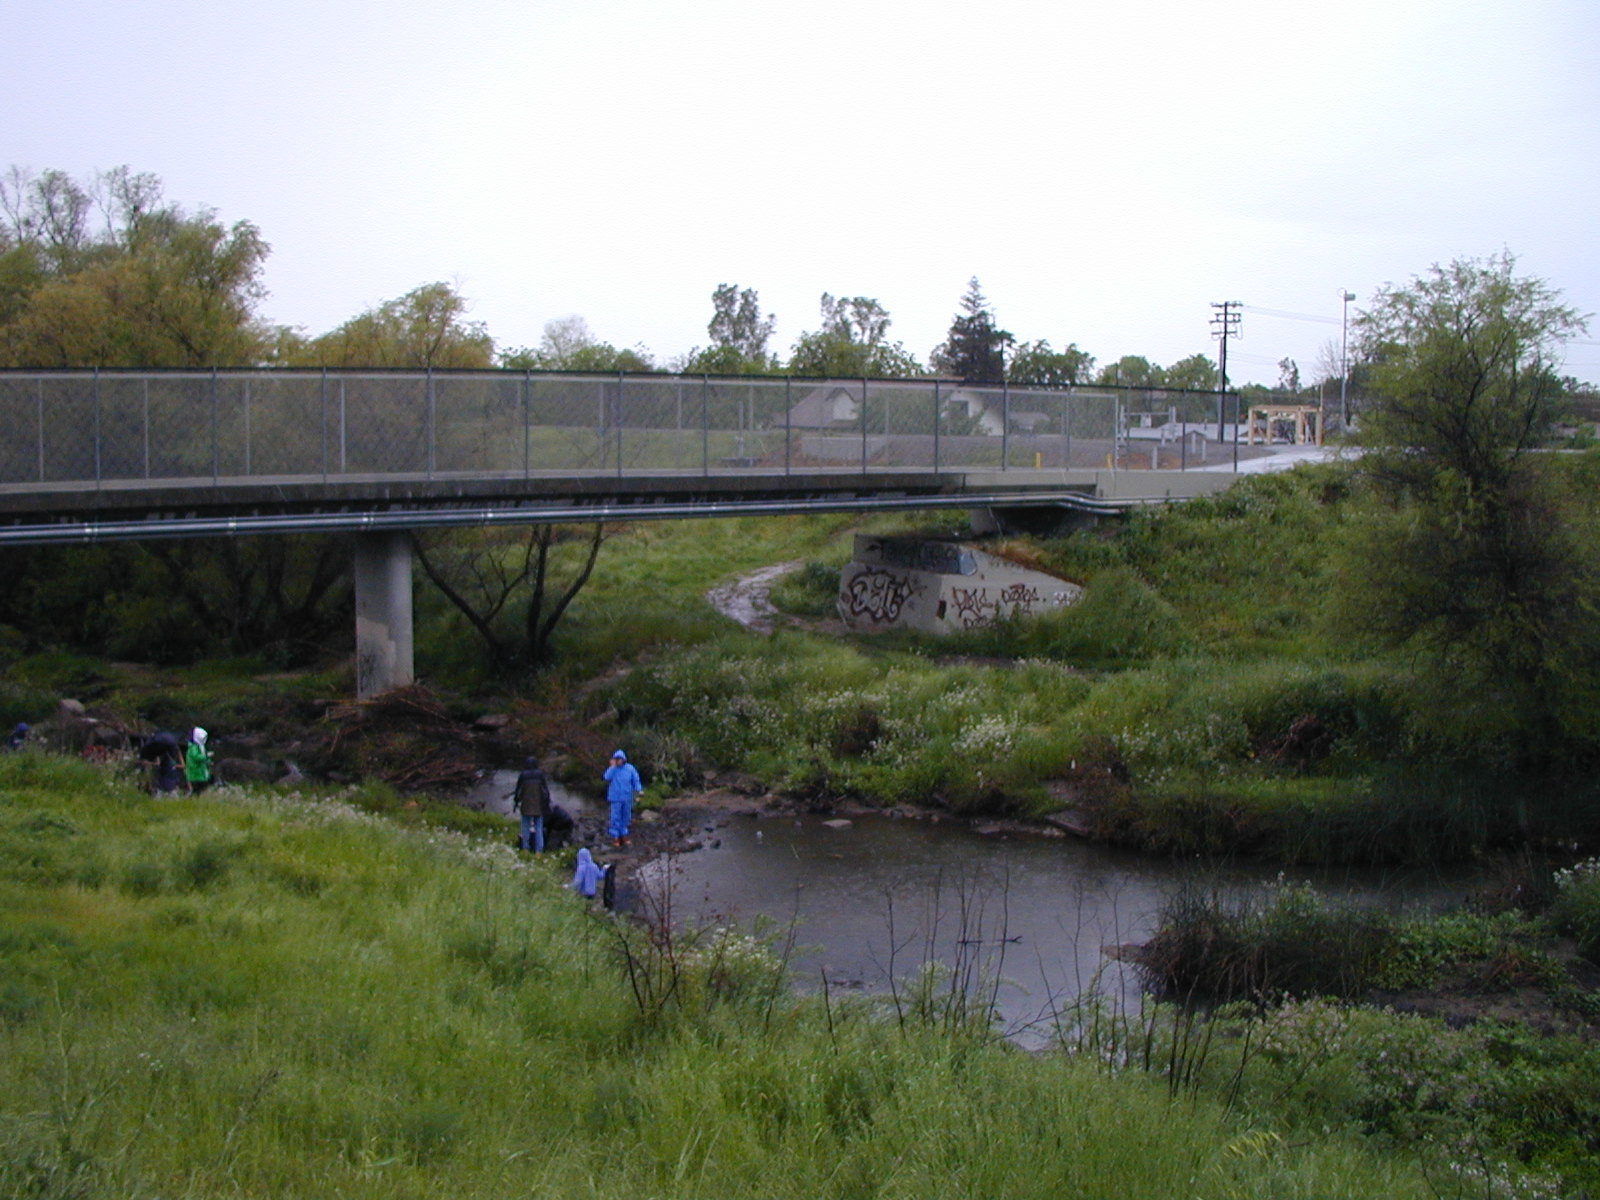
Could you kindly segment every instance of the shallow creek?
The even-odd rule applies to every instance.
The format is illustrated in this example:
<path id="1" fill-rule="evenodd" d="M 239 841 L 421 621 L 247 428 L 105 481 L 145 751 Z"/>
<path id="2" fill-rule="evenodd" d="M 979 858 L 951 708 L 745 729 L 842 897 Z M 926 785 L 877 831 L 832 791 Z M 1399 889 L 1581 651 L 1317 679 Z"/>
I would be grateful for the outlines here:
<path id="1" fill-rule="evenodd" d="M 1270 863 L 1211 864 L 1147 856 L 1068 838 L 979 835 L 960 823 L 873 816 L 831 822 L 825 817 L 729 815 L 708 819 L 700 834 L 702 849 L 659 858 L 641 867 L 636 880 L 648 912 L 669 912 L 674 925 L 796 926 L 790 964 L 801 987 L 886 993 L 924 962 L 938 959 L 968 978 L 1000 979 L 994 998 L 1004 1029 L 1024 1043 L 1044 1041 L 1063 1008 L 1092 987 L 1116 1003 L 1136 1002 L 1140 984 L 1136 971 L 1106 954 L 1106 949 L 1148 938 L 1165 900 L 1187 885 L 1243 897 L 1284 881 L 1307 881 L 1328 894 L 1394 909 L 1437 908 L 1459 903 L 1470 886 L 1469 872 L 1281 869 Z M 598 813 L 598 806 L 563 792 L 556 799 L 575 813 Z M 487 801 L 491 785 L 504 796 L 515 773 L 499 773 L 478 795 Z"/>

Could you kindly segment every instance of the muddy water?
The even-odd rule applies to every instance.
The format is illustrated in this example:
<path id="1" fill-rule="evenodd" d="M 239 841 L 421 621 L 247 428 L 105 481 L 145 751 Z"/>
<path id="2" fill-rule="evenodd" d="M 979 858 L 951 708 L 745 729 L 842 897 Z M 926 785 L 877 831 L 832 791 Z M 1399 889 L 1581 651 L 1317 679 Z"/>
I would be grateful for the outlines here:
<path id="1" fill-rule="evenodd" d="M 1184 886 L 1198 886 L 1238 897 L 1262 891 L 1281 878 L 1277 865 L 1184 862 L 1136 854 L 1070 839 L 977 835 L 962 825 L 876 816 L 831 825 L 825 818 L 730 816 L 711 818 L 699 833 L 702 849 L 658 859 L 639 870 L 640 905 L 652 913 L 666 912 L 675 925 L 731 924 L 742 929 L 795 927 L 791 963 L 797 981 L 804 988 L 891 994 L 923 962 L 938 960 L 968 980 L 988 979 L 1003 1029 L 1023 1044 L 1041 1044 L 1075 998 L 1093 988 L 1118 1004 L 1136 1004 L 1141 984 L 1136 972 L 1106 954 L 1106 948 L 1142 941 L 1151 933 L 1164 901 Z M 1398 910 L 1458 904 L 1471 884 L 1466 872 L 1289 870 L 1281 876 L 1354 901 Z M 499 772 L 474 794 L 493 811 L 505 812 L 515 772 Z M 575 815 L 598 813 L 598 806 L 558 788 L 555 799 Z"/>
<path id="2" fill-rule="evenodd" d="M 519 771 L 513 770 L 498 770 L 486 774 L 475 787 L 463 794 L 459 799 L 468 806 L 507 816 L 509 821 L 508 832 L 514 834 L 517 829 L 517 822 L 511 802 L 511 797 Z M 598 808 L 552 779 L 550 785 L 552 802 L 561 806 L 575 817 L 598 812 Z"/>
<path id="3" fill-rule="evenodd" d="M 666 896 L 675 922 L 728 922 L 747 929 L 762 919 L 796 925 L 794 966 L 803 986 L 887 991 L 922 962 L 941 960 L 963 978 L 998 980 L 992 994 L 1006 1031 L 1024 1042 L 1042 1040 L 1074 999 L 1092 988 L 1121 1003 L 1136 1001 L 1141 982 L 1134 971 L 1105 954 L 1105 948 L 1141 941 L 1150 934 L 1165 899 L 1185 884 L 1220 889 L 1229 895 L 1255 893 L 1279 880 L 1279 868 L 1262 864 L 1226 867 L 1148 857 L 1072 840 L 981 836 L 957 825 L 881 817 L 833 827 L 821 819 L 735 817 L 719 821 L 703 832 L 706 848 L 654 863 L 640 874 L 656 903 Z M 1356 902 L 1398 909 L 1459 903 L 1468 882 L 1458 875 L 1301 871 L 1286 875 Z"/>

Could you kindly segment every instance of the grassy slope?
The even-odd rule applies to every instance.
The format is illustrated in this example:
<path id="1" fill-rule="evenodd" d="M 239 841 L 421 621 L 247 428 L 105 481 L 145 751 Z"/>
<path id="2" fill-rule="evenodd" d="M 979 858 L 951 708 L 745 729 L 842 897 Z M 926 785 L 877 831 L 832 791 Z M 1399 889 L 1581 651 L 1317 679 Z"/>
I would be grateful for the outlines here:
<path id="1" fill-rule="evenodd" d="M 616 926 L 588 912 L 543 869 L 457 836 L 405 831 L 332 800 L 259 794 L 153 801 L 86 765 L 29 753 L 0 760 L 0 1194 L 44 1197 L 247 1196 L 918 1197 L 1397 1197 L 1433 1195 L 1416 1171 L 1334 1134 L 1281 1134 L 1140 1078 L 1109 1078 L 1088 1061 L 1024 1055 L 974 1036 L 893 1024 L 863 1008 L 773 998 L 768 959 L 680 946 L 682 982 L 673 1002 L 638 1007 L 619 967 Z"/>
<path id="2" fill-rule="evenodd" d="M 1371 655 L 1324 625 L 1325 601 L 1342 586 L 1328 566 L 1344 517 L 1345 486 L 1332 468 L 1247 479 L 1224 495 L 1063 538 L 1010 538 L 1005 551 L 1091 585 L 1087 599 L 1056 618 L 944 639 L 826 637 L 794 630 L 758 637 L 711 612 L 706 590 L 758 568 L 798 559 L 817 565 L 792 584 L 803 612 L 826 606 L 830 570 L 846 560 L 856 530 L 951 529 L 962 514 L 911 513 L 635 523 L 616 528 L 557 634 L 558 664 L 528 679 L 483 678 L 479 644 L 426 583 L 418 586 L 418 669 L 428 683 L 472 697 L 459 707 L 506 705 L 508 690 L 527 700 L 516 736 L 536 747 L 562 743 L 573 730 L 637 746 L 648 776 L 666 788 L 693 787 L 709 767 L 738 767 L 794 793 L 941 806 L 963 813 L 1040 813 L 1067 805 L 1104 836 L 1170 853 L 1262 853 L 1295 860 L 1411 858 L 1469 854 L 1511 836 L 1583 841 L 1600 801 L 1569 786 L 1529 786 L 1479 769 L 1474 728 L 1440 719 L 1406 662 Z M 286 681 L 239 662 L 147 680 L 69 656 L 42 655 L 13 666 L 0 698 L 22 720 L 82 686 L 123 712 L 174 729 L 196 720 L 221 736 L 264 730 L 270 743 L 294 741 L 318 721 L 317 698 L 349 693 L 348 671 Z M 584 552 L 582 538 L 557 546 L 555 574 L 565 579 Z"/>
<path id="3" fill-rule="evenodd" d="M 1173 853 L 1258 852 L 1290 859 L 1389 859 L 1468 854 L 1508 837 L 1580 838 L 1593 823 L 1594 798 L 1573 791 L 1569 803 L 1539 805 L 1536 830 L 1512 801 L 1522 785 L 1484 770 L 1474 731 L 1439 720 L 1411 662 L 1377 654 L 1327 625 L 1328 600 L 1346 586 L 1333 572 L 1348 491 L 1337 471 L 1304 469 L 1284 476 L 1249 477 L 1225 495 L 1063 538 L 1012 538 L 1002 548 L 1012 556 L 1091 584 L 1086 600 L 1057 616 L 944 639 L 823 637 L 794 630 L 759 638 L 708 614 L 705 589 L 748 570 L 799 557 L 815 564 L 811 591 L 791 585 L 799 611 L 814 611 L 859 522 L 844 517 L 637 526 L 616 537 L 562 637 L 562 678 L 575 682 L 630 663 L 585 709 L 585 716 L 611 711 L 633 743 L 671 745 L 656 773 L 691 784 L 704 766 L 738 766 L 780 789 L 886 803 L 924 803 L 964 812 L 1042 812 L 1069 802 L 1106 836 Z M 875 529 L 926 527 L 927 513 L 876 517 Z"/>

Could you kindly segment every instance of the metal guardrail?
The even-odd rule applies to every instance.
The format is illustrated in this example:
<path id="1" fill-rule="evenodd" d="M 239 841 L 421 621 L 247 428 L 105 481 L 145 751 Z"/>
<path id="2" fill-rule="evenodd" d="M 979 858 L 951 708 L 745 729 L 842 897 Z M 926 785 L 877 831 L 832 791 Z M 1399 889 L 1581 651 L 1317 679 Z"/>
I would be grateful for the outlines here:
<path id="1" fill-rule="evenodd" d="M 1108 388 L 979 388 L 932 380 L 870 380 L 512 372 L 259 369 L 202 371 L 0 371 L 0 490 L 86 489 L 164 481 L 195 487 L 369 478 L 703 475 L 842 471 L 859 472 L 1160 467 L 1188 467 L 1198 429 L 1223 430 L 1224 406 L 1237 418 L 1237 397 L 1203 392 L 1153 392 Z M 1153 423 L 1182 424 L 1180 436 L 1135 444 L 1130 433 Z"/>
<path id="2" fill-rule="evenodd" d="M 162 519 L 98 520 L 0 526 L 0 545 L 39 545 L 197 537 L 348 532 L 384 532 L 456 527 L 720 517 L 789 515 L 804 512 L 879 511 L 890 508 L 923 509 L 1004 507 L 1022 502 L 1032 506 L 1051 505 L 1104 516 L 1170 502 L 1170 497 L 1097 498 L 1076 490 L 1050 490 L 885 497 L 836 496 L 821 499 L 696 501 L 680 503 L 488 506 L 437 508 L 387 508 L 382 511 L 170 517 Z"/>

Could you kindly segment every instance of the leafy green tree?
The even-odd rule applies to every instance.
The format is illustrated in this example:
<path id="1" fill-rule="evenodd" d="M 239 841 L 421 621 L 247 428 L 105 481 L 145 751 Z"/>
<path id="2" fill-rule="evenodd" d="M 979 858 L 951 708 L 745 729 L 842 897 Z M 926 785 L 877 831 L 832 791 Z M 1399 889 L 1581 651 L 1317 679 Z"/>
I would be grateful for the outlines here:
<path id="1" fill-rule="evenodd" d="M 1006 353 L 1015 340 L 1012 334 L 998 327 L 993 312 L 981 291 L 978 279 L 973 277 L 960 301 L 961 310 L 953 320 L 945 342 L 934 350 L 931 356 L 932 365 L 937 371 L 954 376 L 969 384 L 998 384 L 1006 380 Z"/>
<path id="2" fill-rule="evenodd" d="M 1218 369 L 1216 364 L 1203 354 L 1195 354 L 1177 361 L 1160 371 L 1161 385 L 1165 388 L 1209 391 L 1216 389 L 1218 382 Z"/>
<path id="3" fill-rule="evenodd" d="M 493 342 L 484 324 L 467 320 L 468 302 L 450 284 L 439 281 L 422 286 L 356 316 L 330 332 L 298 345 L 280 346 L 288 364 L 339 367 L 486 368 L 493 364 Z"/>
<path id="4" fill-rule="evenodd" d="M 922 373 L 920 365 L 899 341 L 889 342 L 887 332 L 892 320 L 878 300 L 860 296 L 835 298 L 825 292 L 820 299 L 821 329 L 800 335 L 791 353 L 787 368 L 791 374 L 835 378 L 911 378 Z"/>
<path id="5" fill-rule="evenodd" d="M 1346 553 L 1363 583 L 1353 621 L 1386 642 L 1425 656 L 1454 722 L 1463 725 L 1474 710 L 1514 737 L 1515 756 L 1548 757 L 1577 740 L 1600 747 L 1600 644 L 1592 634 L 1600 603 L 1600 568 L 1590 497 L 1570 483 L 1571 470 L 1549 456 L 1534 453 L 1548 437 L 1564 403 L 1564 385 L 1556 370 L 1562 341 L 1584 331 L 1585 321 L 1543 280 L 1516 275 L 1514 257 L 1506 252 L 1483 260 L 1456 260 L 1400 287 L 1385 287 L 1357 323 L 1361 350 L 1370 367 L 1371 393 L 1359 432 L 1365 451 L 1358 463 L 1379 502 Z"/>
<path id="6" fill-rule="evenodd" d="M 1101 385 L 1141 388 L 1156 388 L 1166 385 L 1165 372 L 1143 356 L 1124 356 L 1115 362 L 1103 366 L 1095 382 Z"/>
<path id="7" fill-rule="evenodd" d="M 98 174 L 85 186 L 59 170 L 35 174 L 12 168 L 0 186 L 0 365 L 24 367 L 197 367 L 251 365 L 263 360 L 273 334 L 255 312 L 265 293 L 260 277 L 269 248 L 254 225 L 244 220 L 225 227 L 208 208 L 191 214 L 163 198 L 159 179 L 122 168 Z M 103 219 L 98 229 L 91 217 L 98 211 Z"/>
<path id="8" fill-rule="evenodd" d="M 761 374 L 776 371 L 777 359 L 768 353 L 767 345 L 776 324 L 771 314 L 762 314 L 755 289 L 739 289 L 734 284 L 721 284 L 713 293 L 713 316 L 707 327 L 712 345 L 692 352 L 685 361 L 683 370 L 692 373 L 717 374 Z"/>
<path id="9" fill-rule="evenodd" d="M 347 647 L 353 622 L 349 538 L 321 535 L 225 539 L 187 539 L 81 546 L 50 546 L 0 551 L 0 623 L 25 631 L 30 647 L 66 647 L 82 654 L 186 665 L 214 655 L 260 655 L 279 665 L 298 666 L 320 659 L 332 646 Z"/>
<path id="10" fill-rule="evenodd" d="M 541 369 L 548 370 L 649 372 L 657 369 L 648 352 L 642 348 L 621 350 L 597 339 L 581 316 L 573 315 L 546 322 L 539 347 L 511 349 L 498 355 L 498 366 L 509 369 Z"/>
<path id="11" fill-rule="evenodd" d="M 1018 344 L 1006 367 L 1008 381 L 1017 384 L 1032 384 L 1059 387 L 1087 383 L 1093 374 L 1094 358 L 1072 342 L 1059 351 L 1053 350 L 1047 340 L 1041 340 Z"/>
<path id="12" fill-rule="evenodd" d="M 1370 368 L 1368 385 L 1377 395 L 1362 423 L 1360 442 L 1370 449 L 1364 460 L 1385 477 L 1404 484 L 1429 482 L 1442 470 L 1458 475 L 1473 492 L 1492 495 L 1503 491 L 1530 451 L 1545 443 L 1565 405 L 1565 389 L 1557 370 L 1562 342 L 1585 331 L 1587 322 L 1543 280 L 1516 276 L 1514 256 L 1504 253 L 1482 260 L 1456 260 L 1401 288 L 1385 287 L 1355 323 L 1360 349 Z"/>

